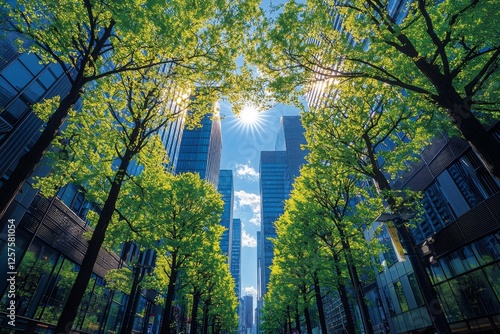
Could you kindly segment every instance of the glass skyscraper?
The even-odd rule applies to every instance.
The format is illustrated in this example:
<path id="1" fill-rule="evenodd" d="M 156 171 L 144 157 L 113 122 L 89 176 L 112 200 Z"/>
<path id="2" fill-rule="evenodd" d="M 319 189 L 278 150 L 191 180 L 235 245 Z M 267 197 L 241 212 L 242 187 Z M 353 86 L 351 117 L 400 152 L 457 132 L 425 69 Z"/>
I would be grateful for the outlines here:
<path id="1" fill-rule="evenodd" d="M 269 281 L 270 273 L 270 267 L 272 263 L 273 253 L 273 246 L 269 238 L 276 238 L 276 233 L 274 223 L 284 211 L 284 202 L 289 196 L 291 191 L 294 178 L 299 175 L 300 166 L 305 163 L 305 156 L 307 152 L 301 149 L 301 145 L 306 144 L 303 128 L 299 116 L 283 116 L 281 119 L 280 128 L 277 135 L 276 146 L 276 151 L 265 151 L 261 152 L 260 163 L 260 184 L 261 206 L 261 226 L 260 241 L 258 249 L 259 266 L 258 270 L 260 277 L 259 299 L 266 294 Z"/>
<path id="2" fill-rule="evenodd" d="M 242 229 L 241 220 L 234 217 L 232 225 L 232 237 L 230 263 L 230 271 L 235 281 L 235 291 L 239 301 L 241 294 L 241 240 L 242 242 L 241 235 Z"/>
<path id="3" fill-rule="evenodd" d="M 223 253 L 228 256 L 228 261 L 231 265 L 230 258 L 231 260 L 232 246 L 233 215 L 234 195 L 233 174 L 232 170 L 220 170 L 218 185 L 218 191 L 222 196 L 224 204 L 224 210 L 222 214 L 221 221 L 220 223 L 225 229 L 221 239 L 221 249 Z"/>
<path id="4" fill-rule="evenodd" d="M 180 146 L 176 169 L 175 173 L 191 172 L 195 172 L 199 173 L 200 177 L 208 181 L 217 186 L 219 179 L 219 173 L 222 150 L 222 142 L 221 125 L 217 106 L 213 106 L 214 114 L 204 116 L 201 122 L 201 127 L 193 129 L 184 129 Z"/>

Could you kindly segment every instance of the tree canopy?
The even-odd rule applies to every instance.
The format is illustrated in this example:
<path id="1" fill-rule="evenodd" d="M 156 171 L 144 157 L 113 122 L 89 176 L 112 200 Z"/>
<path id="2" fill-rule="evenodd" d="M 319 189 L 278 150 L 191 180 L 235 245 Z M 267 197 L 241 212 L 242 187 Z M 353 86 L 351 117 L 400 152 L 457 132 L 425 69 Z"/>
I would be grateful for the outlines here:
<path id="1" fill-rule="evenodd" d="M 168 74 L 175 82 L 175 88 L 183 93 L 192 94 L 197 91 L 198 100 L 202 106 L 223 96 L 235 102 L 240 96 L 250 96 L 249 71 L 236 64 L 236 59 L 247 38 L 251 18 L 259 12 L 258 1 L 253 0 L 229 1 L 204 1 L 200 3 L 177 1 L 169 2 L 167 7 L 162 1 L 133 2 L 89 0 L 73 1 L 20 1 L 2 3 L 10 28 L 20 35 L 20 51 L 29 51 L 39 55 L 43 62 L 54 62 L 61 66 L 71 84 L 67 93 L 55 103 L 42 133 L 38 140 L 21 159 L 8 181 L 2 185 L 0 196 L 0 215 L 3 215 L 24 182 L 42 158 L 61 127 L 69 112 L 94 81 L 114 74 L 154 67 L 160 70 L 160 65 L 168 68 Z"/>
<path id="2" fill-rule="evenodd" d="M 449 118 L 448 128 L 455 127 L 482 156 L 491 172 L 499 178 L 500 161 L 498 155 L 500 145 L 485 128 L 490 125 L 491 118 L 487 115 L 497 115 L 499 110 L 498 87 L 500 44 L 498 28 L 491 20 L 481 19 L 491 13 L 498 11 L 500 5 L 495 1 L 398 1 L 393 9 L 387 2 L 373 1 L 329 1 L 309 0 L 304 3 L 288 1 L 274 19 L 263 20 L 257 30 L 254 47 L 249 52 L 252 59 L 259 67 L 260 72 L 269 79 L 269 87 L 284 101 L 300 102 L 299 96 L 309 90 L 309 101 L 313 106 L 319 102 L 312 96 L 314 92 L 324 99 L 332 98 L 337 89 L 343 91 L 355 87 L 359 94 L 363 94 L 364 84 L 374 81 L 397 87 L 411 106 L 417 103 L 414 116 L 423 112 L 433 115 L 437 110 Z"/>

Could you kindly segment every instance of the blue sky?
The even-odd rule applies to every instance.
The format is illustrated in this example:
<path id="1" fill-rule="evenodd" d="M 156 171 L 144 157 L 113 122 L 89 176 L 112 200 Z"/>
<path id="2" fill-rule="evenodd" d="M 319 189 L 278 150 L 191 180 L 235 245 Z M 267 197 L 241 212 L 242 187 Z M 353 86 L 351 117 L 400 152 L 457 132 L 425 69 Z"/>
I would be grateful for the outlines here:
<path id="1" fill-rule="evenodd" d="M 279 105 L 268 111 L 260 113 L 258 123 L 253 126 L 246 126 L 234 116 L 228 103 L 221 102 L 222 127 L 223 147 L 222 152 L 221 169 L 229 169 L 233 171 L 235 197 L 233 218 L 241 218 L 242 224 L 241 292 L 242 296 L 253 294 L 255 304 L 257 280 L 256 271 L 257 261 L 256 237 L 260 227 L 259 164 L 261 151 L 273 151 L 276 137 L 280 122 L 280 117 L 284 115 L 298 115 L 299 111 L 294 107 Z"/>

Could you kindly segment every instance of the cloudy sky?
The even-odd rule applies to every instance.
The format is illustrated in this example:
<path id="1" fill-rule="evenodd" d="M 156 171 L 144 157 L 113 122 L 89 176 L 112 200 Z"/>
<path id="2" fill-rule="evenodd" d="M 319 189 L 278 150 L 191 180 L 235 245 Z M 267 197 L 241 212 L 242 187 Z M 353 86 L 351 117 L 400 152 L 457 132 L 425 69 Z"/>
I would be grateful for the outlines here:
<path id="1" fill-rule="evenodd" d="M 234 188 L 234 218 L 240 218 L 242 222 L 242 237 L 241 282 L 242 296 L 250 294 L 254 296 L 255 304 L 257 281 L 256 271 L 257 265 L 257 243 L 256 239 L 257 233 L 260 229 L 260 211 L 261 207 L 259 191 L 259 167 L 261 151 L 274 151 L 275 141 L 280 122 L 280 117 L 284 115 L 298 115 L 298 110 L 294 108 L 280 105 L 270 110 L 260 114 L 256 124 L 245 124 L 235 118 L 230 109 L 230 105 L 222 101 L 221 106 L 222 124 L 223 144 L 221 168 L 233 170 Z"/>

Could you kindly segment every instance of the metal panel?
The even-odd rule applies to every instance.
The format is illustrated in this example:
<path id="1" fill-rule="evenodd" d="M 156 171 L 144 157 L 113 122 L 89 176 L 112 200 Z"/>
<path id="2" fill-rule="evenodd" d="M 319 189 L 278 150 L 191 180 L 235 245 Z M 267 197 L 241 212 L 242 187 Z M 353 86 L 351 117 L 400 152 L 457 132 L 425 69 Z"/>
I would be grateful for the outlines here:
<path id="1" fill-rule="evenodd" d="M 75 262 L 81 264 L 88 245 L 82 234 L 90 229 L 80 218 L 59 200 L 55 199 L 52 204 L 48 199 L 37 196 L 30 207 L 30 212 L 24 216 L 20 223 L 20 227 L 32 233 L 38 229 L 36 236 Z M 102 277 L 112 268 L 118 268 L 119 264 L 119 257 L 101 248 L 97 261 L 94 267 L 95 274 Z"/>

